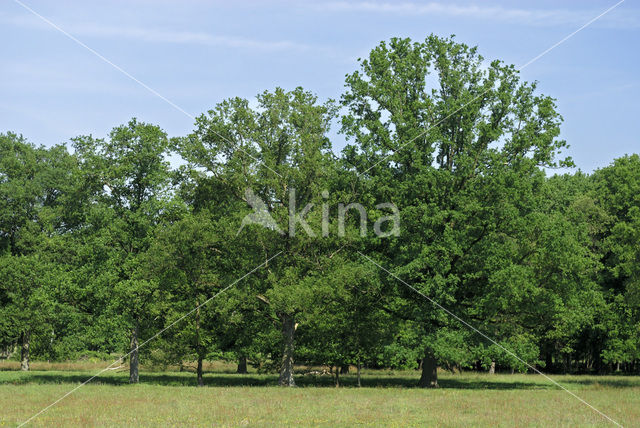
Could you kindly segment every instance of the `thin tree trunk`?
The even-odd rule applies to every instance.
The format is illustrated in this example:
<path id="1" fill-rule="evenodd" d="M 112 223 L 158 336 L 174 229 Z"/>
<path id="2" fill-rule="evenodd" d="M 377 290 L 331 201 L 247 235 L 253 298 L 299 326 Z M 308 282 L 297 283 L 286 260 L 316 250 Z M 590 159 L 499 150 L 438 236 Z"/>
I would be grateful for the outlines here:
<path id="1" fill-rule="evenodd" d="M 424 388 L 428 387 L 433 388 L 438 388 L 437 375 L 437 362 L 432 350 L 428 349 L 422 362 L 422 372 L 421 377 L 419 382 L 419 386 Z"/>
<path id="2" fill-rule="evenodd" d="M 279 381 L 279 386 L 288 386 L 292 387 L 295 386 L 294 375 L 294 369 L 293 365 L 294 359 L 294 339 L 296 326 L 294 318 L 292 315 L 284 314 L 281 316 L 282 324 L 283 346 L 282 360 Z"/>
<path id="3" fill-rule="evenodd" d="M 130 354 L 130 374 L 129 383 L 139 383 L 139 368 L 138 337 L 138 326 L 137 321 L 135 325 L 131 331 Z"/>
<path id="4" fill-rule="evenodd" d="M 495 361 L 492 361 L 490 366 L 489 373 L 490 375 L 494 375 L 495 373 Z"/>
<path id="5" fill-rule="evenodd" d="M 200 387 L 204 386 L 203 377 L 203 358 L 201 354 L 199 354 L 197 360 L 197 378 L 198 386 Z"/>
<path id="6" fill-rule="evenodd" d="M 340 366 L 340 374 L 348 374 L 349 372 L 349 365 L 344 365 Z"/>
<path id="7" fill-rule="evenodd" d="M 28 331 L 22 333 L 21 359 L 21 371 L 29 371 L 29 363 L 30 355 L 29 357 L 30 345 L 30 332 Z"/>
<path id="8" fill-rule="evenodd" d="M 248 373 L 247 366 L 247 359 L 245 355 L 239 357 L 238 362 L 237 373 L 240 374 L 246 374 Z"/>
<path id="9" fill-rule="evenodd" d="M 203 377 L 203 366 L 204 350 L 200 340 L 200 306 L 198 300 L 196 300 L 196 318 L 195 320 L 196 338 L 197 368 L 197 382 L 199 387 L 204 386 Z"/>
<path id="10" fill-rule="evenodd" d="M 335 386 L 337 389 L 340 385 L 340 375 L 341 369 L 338 368 L 338 366 L 336 366 L 335 375 Z"/>
<path id="11" fill-rule="evenodd" d="M 360 361 L 358 361 L 357 368 L 357 383 L 358 387 L 361 387 L 361 365 Z"/>

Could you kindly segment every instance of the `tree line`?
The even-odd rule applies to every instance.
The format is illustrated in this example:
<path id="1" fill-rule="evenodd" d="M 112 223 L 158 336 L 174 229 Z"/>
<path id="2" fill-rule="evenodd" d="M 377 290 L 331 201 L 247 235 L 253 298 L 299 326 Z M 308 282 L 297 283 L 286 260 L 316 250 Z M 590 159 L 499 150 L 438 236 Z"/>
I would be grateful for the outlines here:
<path id="1" fill-rule="evenodd" d="M 138 364 L 196 364 L 198 385 L 203 385 L 203 360 L 232 359 L 244 373 L 249 363 L 261 370 L 279 372 L 280 385 L 294 385 L 294 364 L 326 365 L 337 368 L 360 367 L 421 369 L 420 386 L 437 386 L 437 368 L 524 371 L 536 366 L 547 372 L 638 372 L 640 352 L 640 156 L 630 154 L 591 174 L 547 175 L 555 168 L 576 166 L 561 153 L 568 145 L 559 138 L 562 119 L 553 98 L 538 93 L 535 83 L 522 82 L 515 67 L 498 60 L 486 62 L 473 46 L 432 35 L 422 42 L 395 38 L 377 45 L 347 78 L 341 99 L 322 102 L 303 88 L 259 93 L 256 106 L 241 98 L 226 99 L 198 118 L 190 135 L 170 138 L 160 127 L 134 119 L 113 129 L 107 137 L 77 136 L 68 145 L 36 146 L 12 131 L 0 134 L 0 345 L 4 358 L 17 355 L 26 371 L 31 358 L 54 360 L 128 355 L 131 382 L 138 382 Z M 247 202 L 249 188 L 278 228 L 244 221 L 255 211 Z M 331 149 L 331 126 L 349 140 L 339 157 Z M 400 223 L 385 222 L 380 204 L 397 207 Z M 363 223 L 363 213 L 344 206 L 360 203 L 368 220 L 380 222 L 379 234 Z M 461 323 L 461 319 L 492 338 L 492 342 Z"/>

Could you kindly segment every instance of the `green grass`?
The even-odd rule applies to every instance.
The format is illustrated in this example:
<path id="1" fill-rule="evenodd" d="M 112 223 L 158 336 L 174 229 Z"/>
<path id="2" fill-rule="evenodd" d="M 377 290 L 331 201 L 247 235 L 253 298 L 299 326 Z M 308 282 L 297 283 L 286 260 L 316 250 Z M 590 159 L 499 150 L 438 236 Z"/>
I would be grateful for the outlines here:
<path id="1" fill-rule="evenodd" d="M 232 366 L 213 365 L 205 375 L 206 388 L 196 388 L 194 373 L 173 371 L 142 371 L 140 385 L 127 385 L 128 374 L 124 371 L 106 373 L 72 394 L 33 421 L 31 426 L 343 426 L 471 426 L 475 427 L 512 426 L 613 426 L 606 419 L 564 391 L 560 390 L 538 375 L 441 374 L 441 388 L 432 391 L 415 388 L 418 372 L 364 371 L 362 388 L 355 388 L 355 375 L 343 376 L 345 387 L 335 388 L 330 376 L 298 375 L 299 388 L 277 388 L 277 376 L 260 374 L 238 375 L 230 373 Z M 13 365 L 0 364 L 0 427 L 17 425 L 88 378 L 105 365 L 84 363 L 78 366 L 33 365 L 34 370 L 28 373 L 18 372 Z M 625 426 L 640 426 L 640 377 L 614 376 L 554 376 L 554 378 L 589 403 Z"/>

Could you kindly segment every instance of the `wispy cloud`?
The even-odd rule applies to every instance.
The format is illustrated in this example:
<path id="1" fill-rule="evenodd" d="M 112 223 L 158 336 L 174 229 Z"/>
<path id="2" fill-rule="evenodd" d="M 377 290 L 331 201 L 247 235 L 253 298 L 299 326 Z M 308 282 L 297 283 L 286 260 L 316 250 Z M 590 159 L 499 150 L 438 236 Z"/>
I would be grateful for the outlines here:
<path id="1" fill-rule="evenodd" d="M 5 94 L 25 94 L 55 92 L 63 90 L 67 93 L 71 91 L 84 94 L 95 93 L 124 95 L 130 92 L 130 87 L 101 79 L 98 84 L 92 75 L 74 73 L 73 65 L 63 61 L 46 61 L 35 58 L 27 60 L 20 60 L 4 59 L 3 64 L 3 79 L 0 79 L 0 89 Z"/>
<path id="2" fill-rule="evenodd" d="M 86 25 L 74 25 L 67 28 L 69 32 L 86 37 L 119 38 L 152 42 L 164 43 L 195 44 L 233 48 L 240 48 L 264 50 L 307 50 L 309 46 L 296 42 L 285 40 L 276 41 L 262 40 L 241 37 L 221 35 L 215 35 L 203 32 L 164 30 L 148 28 Z"/>
<path id="3" fill-rule="evenodd" d="M 168 43 L 201 45 L 239 49 L 251 49 L 265 51 L 292 50 L 302 51 L 309 50 L 310 46 L 299 42 L 287 40 L 269 40 L 226 35 L 219 35 L 210 33 L 146 27 L 141 27 L 106 25 L 95 23 L 67 24 L 56 21 L 58 25 L 66 31 L 76 36 L 80 37 L 133 40 L 155 43 Z M 0 21 L 12 25 L 20 27 L 48 31 L 56 31 L 51 26 L 29 16 L 0 14 Z"/>
<path id="4" fill-rule="evenodd" d="M 319 10 L 349 12 L 383 13 L 401 15 L 430 15 L 480 19 L 510 22 L 520 24 L 541 26 L 583 23 L 595 14 L 597 10 L 580 9 L 576 10 L 558 9 L 537 9 L 507 8 L 499 6 L 481 5 L 467 5 L 433 2 L 426 3 L 408 2 L 393 2 L 357 1 L 353 2 L 343 1 L 333 1 L 335 2 L 316 3 L 314 7 Z M 640 12 L 636 9 L 627 9 L 623 11 L 617 11 L 602 19 L 600 25 L 619 28 L 640 28 Z"/>

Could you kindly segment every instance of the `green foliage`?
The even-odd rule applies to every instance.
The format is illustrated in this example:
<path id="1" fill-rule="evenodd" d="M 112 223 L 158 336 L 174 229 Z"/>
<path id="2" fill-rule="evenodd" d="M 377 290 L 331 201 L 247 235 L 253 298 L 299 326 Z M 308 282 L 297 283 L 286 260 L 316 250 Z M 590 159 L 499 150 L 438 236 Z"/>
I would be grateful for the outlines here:
<path id="1" fill-rule="evenodd" d="M 538 93 L 535 83 L 522 82 L 516 68 L 497 60 L 487 63 L 475 47 L 433 35 L 420 42 L 396 38 L 375 47 L 348 76 L 340 103 L 320 101 L 304 88 L 268 90 L 258 95 L 255 107 L 242 98 L 226 99 L 196 119 L 191 135 L 169 139 L 160 127 L 134 120 L 113 129 L 105 139 L 83 136 L 72 139 L 72 153 L 65 146 L 37 147 L 15 133 L 0 134 L 0 345 L 7 355 L 28 343 L 35 358 L 56 359 L 137 352 L 133 339 L 141 341 L 164 329 L 171 329 L 141 349 L 143 360 L 163 365 L 213 358 L 248 360 L 262 371 L 296 362 L 321 365 L 415 369 L 423 358 L 434 358 L 442 368 L 487 370 L 494 362 L 498 369 L 525 372 L 533 365 L 552 370 L 610 371 L 622 362 L 624 371 L 637 371 L 640 348 L 640 155 L 629 155 L 590 175 L 580 172 L 546 177 L 544 169 L 573 165 L 571 159 L 560 157 L 567 144 L 559 138 L 562 119 L 553 98 Z M 387 213 L 373 207 L 391 201 L 400 211 L 401 233 L 383 237 L 362 233 L 355 210 L 343 222 L 338 220 L 339 207 L 361 202 L 371 223 Z M 268 228 L 245 221 L 252 212 L 250 194 L 260 197 L 274 221 Z M 336 118 L 350 143 L 339 157 L 331 151 L 330 126 Z M 493 338 L 499 345 L 477 334 L 428 300 L 433 300 Z M 167 160 L 174 151 L 185 162 L 173 169 Z M 392 275 L 357 254 L 362 251 Z"/>

